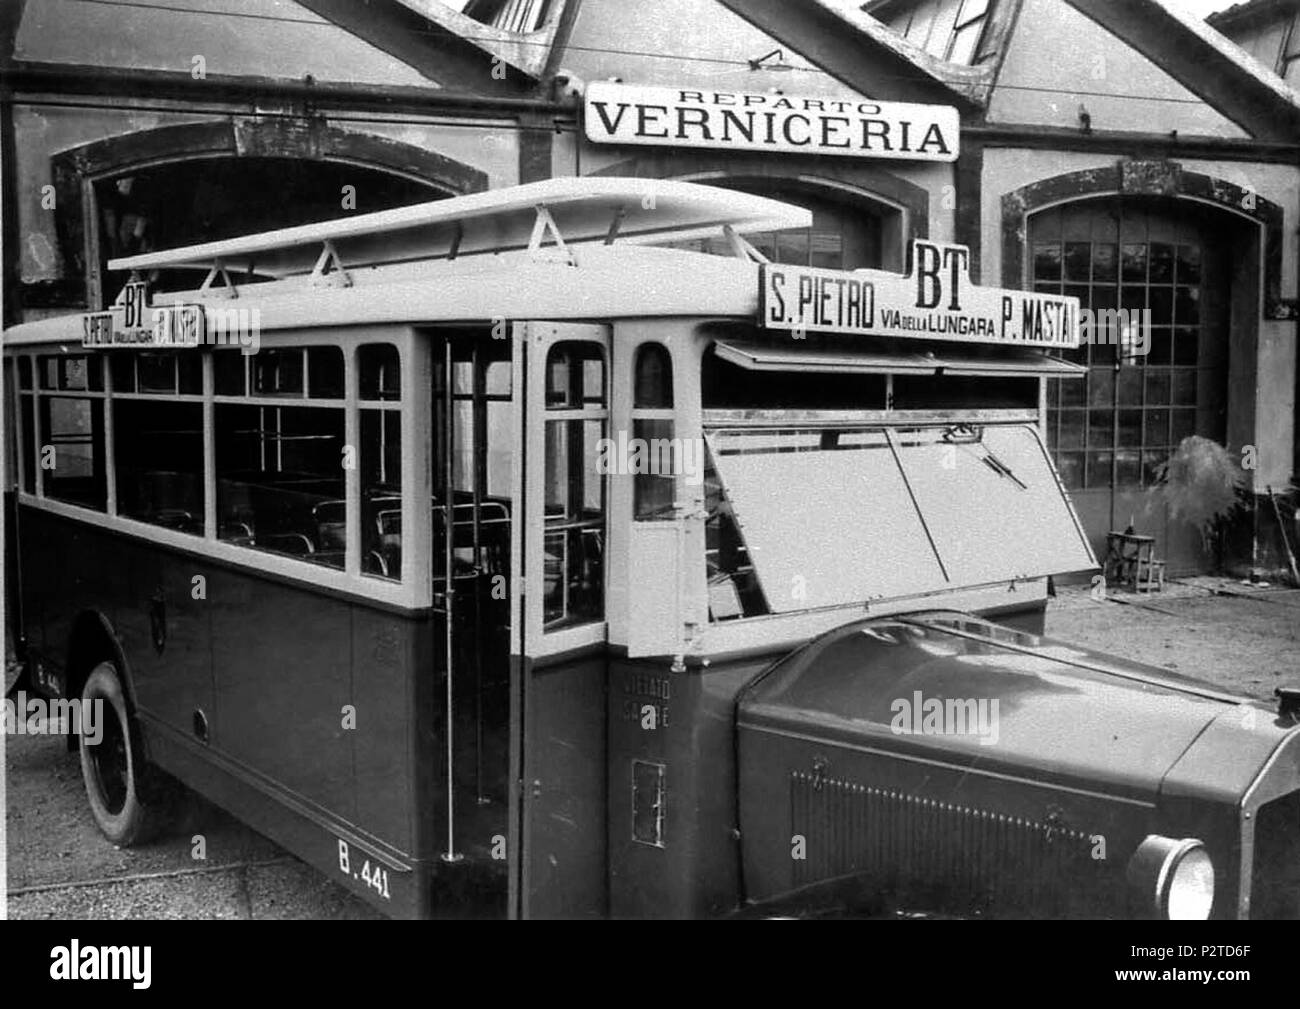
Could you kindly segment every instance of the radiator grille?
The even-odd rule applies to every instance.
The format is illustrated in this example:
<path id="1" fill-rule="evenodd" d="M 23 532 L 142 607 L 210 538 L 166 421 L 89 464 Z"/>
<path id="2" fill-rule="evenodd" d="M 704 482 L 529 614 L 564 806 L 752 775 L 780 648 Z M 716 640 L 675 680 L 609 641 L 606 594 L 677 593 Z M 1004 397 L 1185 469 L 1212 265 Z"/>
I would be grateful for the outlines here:
<path id="1" fill-rule="evenodd" d="M 1036 821 L 800 771 L 791 775 L 791 821 L 795 834 L 805 837 L 804 859 L 794 859 L 795 887 L 847 876 L 862 876 L 874 891 L 899 906 L 977 913 L 1079 914 L 1108 903 L 1108 867 L 1094 856 L 1094 837 L 1060 823 L 1055 815 Z"/>
<path id="2" fill-rule="evenodd" d="M 1256 817 L 1251 906 L 1250 916 L 1254 919 L 1294 919 L 1300 916 L 1300 791 L 1262 805 Z"/>

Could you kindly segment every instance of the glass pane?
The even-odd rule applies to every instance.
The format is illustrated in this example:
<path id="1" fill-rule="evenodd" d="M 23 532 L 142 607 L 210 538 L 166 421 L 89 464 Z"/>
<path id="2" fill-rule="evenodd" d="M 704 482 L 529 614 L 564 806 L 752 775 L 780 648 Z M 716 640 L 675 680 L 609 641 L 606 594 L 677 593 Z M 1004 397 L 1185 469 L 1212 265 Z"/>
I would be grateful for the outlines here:
<path id="1" fill-rule="evenodd" d="M 174 353 L 140 353 L 137 359 L 138 389 L 143 393 L 176 393 L 176 362 Z"/>
<path id="2" fill-rule="evenodd" d="M 1145 411 L 1145 423 L 1144 442 L 1147 447 L 1162 448 L 1170 444 L 1169 433 L 1170 413 L 1168 409 L 1157 409 Z"/>
<path id="3" fill-rule="evenodd" d="M 303 348 L 286 348 L 271 350 L 262 350 L 252 357 L 253 385 L 254 394 L 266 396 L 301 396 L 304 390 L 303 357 Z"/>
<path id="4" fill-rule="evenodd" d="M 201 536 L 204 530 L 203 425 L 202 403 L 186 403 L 163 400 L 119 400 L 114 402 L 117 495 L 119 513 L 130 518 Z"/>
<path id="5" fill-rule="evenodd" d="M 401 465 L 400 412 L 391 410 L 362 410 L 360 415 L 361 453 L 361 499 L 362 569 L 364 573 L 396 580 L 401 578 L 402 529 L 401 524 Z M 335 506 L 321 510 L 321 538 L 327 549 L 344 551 L 346 538 L 345 510 L 339 501 Z M 435 552 L 435 578 L 438 572 L 437 559 L 443 556 L 446 514 L 445 507 L 436 504 L 434 520 Z M 468 567 L 474 568 L 471 557 Z"/>
<path id="6" fill-rule="evenodd" d="M 1142 410 L 1120 410 L 1117 415 L 1118 431 L 1118 443 L 1120 447 L 1133 446 L 1140 446 L 1142 442 Z"/>
<path id="7" fill-rule="evenodd" d="M 597 447 L 606 427 L 603 420 L 561 420 L 545 422 L 545 443 L 544 622 L 548 628 L 600 619 L 603 615 L 604 477 L 597 472 Z"/>
<path id="8" fill-rule="evenodd" d="M 230 351 L 216 351 L 213 356 L 214 364 L 214 389 L 216 395 L 231 396 L 242 396 L 246 394 L 246 366 L 247 356 L 242 353 Z"/>
<path id="9" fill-rule="evenodd" d="M 1140 485 L 1140 452 L 1136 450 L 1125 450 L 1117 453 L 1115 459 L 1115 486 L 1121 486 L 1133 487 Z"/>
<path id="10" fill-rule="evenodd" d="M 1086 403 L 1087 380 L 1073 379 L 1060 381 L 1060 393 L 1061 399 L 1060 403 L 1061 407 L 1082 406 Z"/>
<path id="11" fill-rule="evenodd" d="M 1164 243 L 1153 242 L 1150 246 L 1149 279 L 1150 284 L 1172 284 L 1174 279 L 1174 269 L 1175 251 L 1174 246 Z"/>
<path id="12" fill-rule="evenodd" d="M 1058 448 L 1066 450 L 1084 448 L 1085 412 L 1078 410 L 1066 410 L 1059 413 L 1059 421 Z"/>
<path id="13" fill-rule="evenodd" d="M 24 472 L 23 477 L 23 489 L 29 493 L 35 493 L 35 476 L 39 463 L 37 457 L 35 435 L 35 419 L 34 396 L 24 394 L 21 398 L 22 412 L 22 445 Z"/>
<path id="14" fill-rule="evenodd" d="M 41 400 L 42 422 L 42 451 L 47 446 L 53 449 L 52 468 L 44 469 L 44 496 L 83 505 L 103 511 L 106 507 L 106 487 L 103 442 L 103 400 L 48 396 Z"/>
<path id="15" fill-rule="evenodd" d="M 1113 243 L 1093 243 L 1092 248 L 1092 278 L 1094 282 L 1114 282 L 1118 279 L 1117 274 L 1117 246 Z"/>
<path id="16" fill-rule="evenodd" d="M 342 349 L 338 347 L 311 347 L 307 349 L 308 383 L 309 397 L 315 399 L 342 399 L 344 395 L 344 362 Z"/>
<path id="17" fill-rule="evenodd" d="M 1179 365 L 1194 366 L 1198 365 L 1199 337 L 1199 330 L 1180 327 L 1174 330 L 1174 354 L 1173 363 Z"/>
<path id="18" fill-rule="evenodd" d="M 819 230 L 815 228 L 811 234 L 810 245 L 810 265 L 817 268 L 834 269 L 844 268 L 843 255 L 843 237 L 838 231 Z"/>
<path id="19" fill-rule="evenodd" d="M 1162 468 L 1169 456 L 1168 450 L 1159 450 L 1155 451 L 1143 451 L 1142 456 L 1142 478 L 1145 486 L 1154 486 L 1160 483 L 1160 476 Z"/>
<path id="20" fill-rule="evenodd" d="M 1150 321 L 1152 325 L 1167 326 L 1173 324 L 1173 292 L 1171 288 L 1151 288 L 1150 293 Z"/>
<path id="21" fill-rule="evenodd" d="M 177 354 L 178 378 L 178 389 L 181 394 L 190 395 L 202 395 L 203 391 L 202 364 L 202 356 L 196 352 Z"/>
<path id="22" fill-rule="evenodd" d="M 1114 370 L 1107 368 L 1097 368 L 1091 370 L 1087 378 L 1089 389 L 1089 404 L 1095 406 L 1111 406 L 1114 401 Z"/>
<path id="23" fill-rule="evenodd" d="M 778 232 L 776 236 L 776 261 L 780 263 L 798 265 L 809 265 L 810 251 L 809 232 L 803 228 Z"/>
<path id="24" fill-rule="evenodd" d="M 1114 413 L 1110 410 L 1090 410 L 1088 421 L 1088 447 L 1092 449 L 1109 448 L 1113 445 L 1114 420 Z"/>
<path id="25" fill-rule="evenodd" d="M 1177 290 L 1174 307 L 1175 315 L 1175 322 L 1179 325 L 1198 325 L 1201 319 L 1200 306 L 1200 291 L 1196 288 L 1179 286 Z"/>
<path id="26" fill-rule="evenodd" d="M 492 361 L 487 364 L 485 379 L 485 393 L 490 396 L 511 396 L 511 361 Z"/>
<path id="27" fill-rule="evenodd" d="M 390 344 L 367 344 L 359 348 L 358 356 L 360 387 L 360 399 L 365 400 L 380 400 L 395 401 L 400 399 L 400 362 L 397 348 Z"/>
<path id="28" fill-rule="evenodd" d="M 128 352 L 115 352 L 108 355 L 112 382 L 114 390 L 118 392 L 131 393 L 136 391 L 135 376 L 135 363 L 136 355 Z"/>
<path id="29" fill-rule="evenodd" d="M 1171 445 L 1177 446 L 1184 439 L 1195 433 L 1196 410 L 1192 409 L 1176 409 L 1171 412 Z"/>
<path id="30" fill-rule="evenodd" d="M 1078 488 L 1083 485 L 1084 469 L 1084 453 L 1067 453 L 1061 455 L 1057 460 L 1058 471 L 1063 483 L 1069 488 Z"/>
<path id="31" fill-rule="evenodd" d="M 582 378 L 582 401 L 584 406 L 602 406 L 604 402 L 604 364 L 603 359 L 598 350 L 594 356 L 589 356 L 583 361 Z"/>
<path id="32" fill-rule="evenodd" d="M 1179 245 L 1177 255 L 1177 283 L 1182 284 L 1198 285 L 1201 281 L 1201 252 L 1199 246 L 1189 245 Z"/>
<path id="33" fill-rule="evenodd" d="M 671 363 L 667 348 L 660 344 L 647 344 L 638 349 L 636 362 L 634 408 L 672 408 L 673 402 Z"/>
<path id="34" fill-rule="evenodd" d="M 1127 283 L 1145 283 L 1147 276 L 1147 246 L 1143 244 L 1125 244 L 1122 249 L 1121 262 L 1121 279 Z"/>
<path id="35" fill-rule="evenodd" d="M 1190 405 L 1195 404 L 1197 387 L 1196 374 L 1195 370 L 1180 369 L 1172 372 L 1173 378 L 1173 403 L 1183 405 Z"/>
<path id="36" fill-rule="evenodd" d="M 1055 243 L 1035 244 L 1034 251 L 1034 270 L 1033 277 L 1035 281 L 1061 280 L 1061 262 L 1062 254 L 1060 245 Z"/>
<path id="37" fill-rule="evenodd" d="M 1146 402 L 1148 406 L 1155 405 L 1164 405 L 1170 402 L 1171 383 L 1169 371 L 1149 367 L 1146 371 Z"/>
<path id="38" fill-rule="evenodd" d="M 1147 287 L 1139 285 L 1125 285 L 1121 287 L 1120 302 L 1120 308 L 1130 311 L 1141 310 L 1147 307 Z"/>
<path id="39" fill-rule="evenodd" d="M 673 445 L 674 422 L 670 420 L 633 420 L 634 445 L 643 450 L 644 456 L 634 475 L 634 517 L 638 520 L 670 520 L 674 518 L 675 474 L 684 470 L 687 463 L 694 465 L 700 461 L 678 458 Z"/>
<path id="40" fill-rule="evenodd" d="M 1087 463 L 1086 486 L 1091 488 L 1100 487 L 1110 487 L 1112 483 L 1112 457 L 1110 452 L 1088 453 Z"/>
<path id="41" fill-rule="evenodd" d="M 341 463 L 344 438 L 344 409 L 232 404 L 215 405 L 216 471 L 219 538 L 242 545 L 341 569 L 345 559 L 330 528 L 344 500 L 344 471 Z"/>
<path id="42" fill-rule="evenodd" d="M 1149 365 L 1167 365 L 1172 363 L 1172 332 L 1167 328 L 1152 328 L 1151 338 L 1147 361 Z"/>
<path id="43" fill-rule="evenodd" d="M 17 358 L 17 364 L 19 379 L 19 385 L 21 389 L 28 390 L 32 389 L 32 365 L 30 357 L 24 355 Z"/>
<path id="44" fill-rule="evenodd" d="M 1064 245 L 1064 274 L 1066 281 L 1088 281 L 1091 258 L 1091 251 L 1090 244 L 1086 242 L 1069 242 Z"/>
<path id="45" fill-rule="evenodd" d="M 547 369 L 546 405 L 550 409 L 576 409 L 585 406 L 602 406 L 604 401 L 604 365 L 602 348 L 597 344 L 581 342 L 564 342 L 551 348 Z"/>
<path id="46" fill-rule="evenodd" d="M 1118 307 L 1117 295 L 1118 289 L 1116 285 L 1110 284 L 1094 285 L 1091 290 L 1090 304 L 1095 311 L 1112 310 Z"/>
<path id="47" fill-rule="evenodd" d="M 1126 367 L 1119 372 L 1119 405 L 1124 406 L 1136 406 L 1142 404 L 1143 382 L 1143 373 L 1141 369 L 1133 367 Z"/>

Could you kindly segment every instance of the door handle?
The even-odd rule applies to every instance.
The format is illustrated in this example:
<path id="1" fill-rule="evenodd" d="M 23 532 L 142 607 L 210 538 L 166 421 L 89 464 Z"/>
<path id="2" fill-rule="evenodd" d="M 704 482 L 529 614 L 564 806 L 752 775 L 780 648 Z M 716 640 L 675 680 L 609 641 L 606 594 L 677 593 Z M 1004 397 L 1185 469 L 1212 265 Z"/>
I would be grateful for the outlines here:
<path id="1" fill-rule="evenodd" d="M 166 640 L 166 621 L 165 600 L 160 590 L 150 597 L 149 604 L 149 618 L 151 639 L 156 652 L 160 654 L 164 651 Z"/>

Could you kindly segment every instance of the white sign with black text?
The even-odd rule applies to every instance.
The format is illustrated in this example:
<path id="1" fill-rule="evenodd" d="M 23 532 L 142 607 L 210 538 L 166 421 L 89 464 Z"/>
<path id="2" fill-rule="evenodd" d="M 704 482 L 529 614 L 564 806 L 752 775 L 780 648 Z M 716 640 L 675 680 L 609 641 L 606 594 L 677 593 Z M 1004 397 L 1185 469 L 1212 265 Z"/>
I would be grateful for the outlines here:
<path id="1" fill-rule="evenodd" d="M 594 143 L 710 148 L 950 162 L 958 157 L 959 117 L 955 107 L 742 92 L 635 86 L 609 82 L 592 82 L 585 88 L 585 136 Z"/>
<path id="2" fill-rule="evenodd" d="M 957 342 L 1026 346 L 1048 349 L 1079 347 L 1079 308 L 1078 298 L 972 285 L 969 276 L 970 254 L 968 247 L 917 240 L 913 242 L 912 272 L 906 276 L 877 270 L 839 271 L 765 262 L 760 269 L 760 323 L 765 329 L 798 332 L 829 332 Z"/>

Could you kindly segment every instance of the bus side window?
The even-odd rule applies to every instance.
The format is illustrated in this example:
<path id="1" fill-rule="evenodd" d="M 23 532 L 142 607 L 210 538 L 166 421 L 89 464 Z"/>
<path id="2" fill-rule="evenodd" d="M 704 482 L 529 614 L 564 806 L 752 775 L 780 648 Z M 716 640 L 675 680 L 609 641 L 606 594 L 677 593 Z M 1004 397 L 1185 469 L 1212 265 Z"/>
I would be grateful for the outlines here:
<path id="1" fill-rule="evenodd" d="M 667 348 L 661 344 L 647 342 L 637 350 L 634 375 L 633 438 L 638 446 L 643 446 L 645 466 L 635 474 L 633 490 L 635 520 L 668 520 L 674 518 L 675 476 L 685 459 L 680 458 L 680 448 L 674 445 L 673 394 L 671 359 Z"/>
<path id="2" fill-rule="evenodd" d="M 196 351 L 133 353 L 115 350 L 111 360 L 117 512 L 121 516 L 200 536 L 204 533 L 203 408 L 201 378 L 196 387 L 192 373 L 201 373 L 201 358 Z"/>
<path id="3" fill-rule="evenodd" d="M 342 370 L 342 350 L 335 347 L 265 350 L 250 364 L 251 380 L 247 382 L 242 365 L 231 357 L 214 369 L 214 379 L 225 392 L 214 406 L 218 539 L 342 570 L 346 563 L 346 501 L 344 468 L 345 408 L 338 376 Z"/>
<path id="4" fill-rule="evenodd" d="M 603 619 L 604 564 L 605 480 L 597 471 L 597 450 L 607 431 L 606 378 L 603 351 L 597 344 L 564 341 L 551 348 L 546 366 L 544 571 L 543 620 L 547 630 Z"/>
<path id="5" fill-rule="evenodd" d="M 362 345 L 358 350 L 360 411 L 361 555 L 362 573 L 400 581 L 402 558 L 401 493 L 401 468 L 400 357 L 395 345 L 384 343 Z"/>
<path id="6" fill-rule="evenodd" d="M 19 356 L 18 363 L 19 402 L 21 434 L 21 449 L 23 461 L 23 490 L 34 495 L 36 488 L 36 469 L 39 462 L 36 449 L 34 396 L 33 392 L 32 359 L 27 356 Z"/>
<path id="7" fill-rule="evenodd" d="M 47 356 L 39 359 L 41 387 L 45 392 L 40 398 L 42 444 L 38 449 L 37 463 L 44 472 L 44 493 L 47 497 L 104 511 L 106 507 L 106 466 L 104 442 L 104 399 L 76 394 L 102 391 L 102 360 L 98 358 Z"/>
<path id="8" fill-rule="evenodd" d="M 3 398 L 5 412 L 4 423 L 5 429 L 3 490 L 7 492 L 15 488 L 17 480 L 17 423 L 18 411 L 14 393 L 16 379 L 14 357 L 5 357 L 3 367 Z"/>

